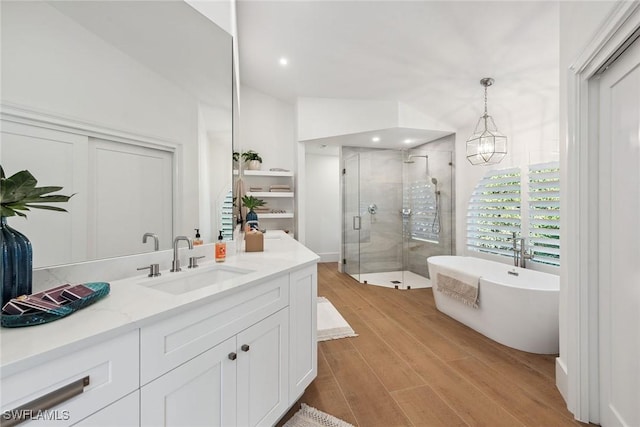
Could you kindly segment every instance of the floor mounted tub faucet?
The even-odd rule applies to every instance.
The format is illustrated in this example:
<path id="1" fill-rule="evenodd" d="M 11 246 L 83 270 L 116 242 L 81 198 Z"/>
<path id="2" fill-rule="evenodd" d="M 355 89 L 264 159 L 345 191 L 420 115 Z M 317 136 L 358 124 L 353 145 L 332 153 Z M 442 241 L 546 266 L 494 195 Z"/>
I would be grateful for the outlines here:
<path id="1" fill-rule="evenodd" d="M 532 260 L 534 257 L 533 253 L 526 250 L 526 239 L 522 237 L 516 237 L 516 232 L 512 232 L 512 247 L 514 262 L 514 266 L 524 268 L 526 268 L 526 259 Z"/>

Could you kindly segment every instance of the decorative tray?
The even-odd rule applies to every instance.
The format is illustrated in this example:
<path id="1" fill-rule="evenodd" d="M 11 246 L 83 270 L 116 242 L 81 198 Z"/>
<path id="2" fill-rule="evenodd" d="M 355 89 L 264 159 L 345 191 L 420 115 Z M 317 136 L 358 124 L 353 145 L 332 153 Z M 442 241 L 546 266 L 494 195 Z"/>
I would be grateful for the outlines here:
<path id="1" fill-rule="evenodd" d="M 47 323 L 60 319 L 92 304 L 109 294 L 110 290 L 110 284 L 105 282 L 92 282 L 82 284 L 93 292 L 88 295 L 73 301 L 67 302 L 57 307 L 53 310 L 47 311 L 36 310 L 16 315 L 4 314 L 0 315 L 0 326 L 9 328 L 31 326 Z"/>

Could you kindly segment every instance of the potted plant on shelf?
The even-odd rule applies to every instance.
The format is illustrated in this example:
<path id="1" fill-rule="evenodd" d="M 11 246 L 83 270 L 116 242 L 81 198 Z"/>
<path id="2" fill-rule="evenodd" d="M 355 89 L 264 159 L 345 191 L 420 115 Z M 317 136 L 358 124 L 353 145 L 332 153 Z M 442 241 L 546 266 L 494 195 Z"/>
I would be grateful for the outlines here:
<path id="1" fill-rule="evenodd" d="M 254 210 L 257 207 L 262 206 L 266 203 L 261 199 L 259 199 L 253 196 L 248 196 L 246 195 L 242 197 L 242 203 L 249 211 L 246 216 L 246 222 L 249 227 L 253 230 L 259 229 L 258 222 L 258 216 Z"/>
<path id="2" fill-rule="evenodd" d="M 66 202 L 73 196 L 58 195 L 48 194 L 63 189 L 58 186 L 36 187 L 38 181 L 29 171 L 25 170 L 18 172 L 7 178 L 1 165 L 0 168 L 0 260 L 2 268 L 0 270 L 0 282 L 2 289 L 0 307 L 12 298 L 26 294 L 31 294 L 32 288 L 32 249 L 30 241 L 21 233 L 11 227 L 7 223 L 7 217 L 16 216 L 26 217 L 24 211 L 28 212 L 32 208 L 66 212 L 66 210 L 57 206 L 43 205 L 41 203 Z"/>
<path id="3" fill-rule="evenodd" d="M 261 170 L 262 159 L 260 155 L 256 152 L 252 150 L 245 151 L 241 155 L 243 159 L 248 165 L 249 170 Z"/>

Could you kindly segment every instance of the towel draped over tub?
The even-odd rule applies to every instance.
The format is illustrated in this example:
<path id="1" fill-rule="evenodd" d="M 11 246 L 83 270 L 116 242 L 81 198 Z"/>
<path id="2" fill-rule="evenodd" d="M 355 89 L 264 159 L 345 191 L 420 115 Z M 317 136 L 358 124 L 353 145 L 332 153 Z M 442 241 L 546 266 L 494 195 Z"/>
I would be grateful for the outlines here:
<path id="1" fill-rule="evenodd" d="M 445 268 L 441 268 L 442 272 L 437 272 L 436 285 L 436 290 L 448 296 L 458 300 L 469 306 L 477 309 L 479 301 L 479 284 L 480 276 L 458 271 Z"/>

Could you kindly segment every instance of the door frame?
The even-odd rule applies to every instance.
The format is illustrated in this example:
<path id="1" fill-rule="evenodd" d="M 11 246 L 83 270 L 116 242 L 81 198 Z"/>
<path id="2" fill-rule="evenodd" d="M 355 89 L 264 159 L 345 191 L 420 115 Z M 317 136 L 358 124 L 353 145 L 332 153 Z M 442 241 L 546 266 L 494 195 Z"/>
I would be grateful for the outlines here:
<path id="1" fill-rule="evenodd" d="M 568 408 L 578 420 L 600 423 L 599 350 L 599 298 L 598 267 L 600 262 L 598 252 L 598 192 L 592 190 L 599 188 L 599 136 L 599 117 L 598 112 L 599 96 L 597 72 L 606 62 L 640 26 L 640 2 L 618 2 L 596 35 L 569 69 L 568 78 L 568 88 L 567 143 L 564 164 L 566 175 L 562 209 L 566 212 L 563 229 L 563 256 L 566 274 L 561 275 L 561 285 L 567 289 L 566 324 L 566 389 L 560 377 L 556 379 L 558 387 L 565 390 Z"/>

